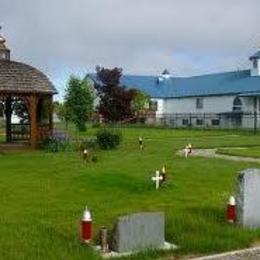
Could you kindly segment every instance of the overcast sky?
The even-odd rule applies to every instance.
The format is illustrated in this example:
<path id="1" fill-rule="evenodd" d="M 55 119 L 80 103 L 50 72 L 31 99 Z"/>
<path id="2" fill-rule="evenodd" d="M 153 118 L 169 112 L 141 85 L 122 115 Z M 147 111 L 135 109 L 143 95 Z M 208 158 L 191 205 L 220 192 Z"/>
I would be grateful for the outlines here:
<path id="1" fill-rule="evenodd" d="M 66 80 L 70 73 L 82 74 L 94 71 L 96 65 L 108 67 L 123 67 L 124 73 L 133 74 L 158 75 L 165 67 L 175 76 L 185 76 L 249 68 L 248 56 L 254 53 L 260 45 L 260 0 L 0 0 L 0 23 L 3 27 L 2 34 L 8 39 L 8 45 L 12 51 L 12 58 L 34 65 L 46 73 L 54 83 L 62 95 Z"/>

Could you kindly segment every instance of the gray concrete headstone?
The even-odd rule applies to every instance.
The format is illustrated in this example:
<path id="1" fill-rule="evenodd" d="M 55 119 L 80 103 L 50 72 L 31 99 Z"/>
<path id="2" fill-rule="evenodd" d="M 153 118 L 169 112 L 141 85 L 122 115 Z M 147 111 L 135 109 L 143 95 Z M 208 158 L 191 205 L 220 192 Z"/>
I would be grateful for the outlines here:
<path id="1" fill-rule="evenodd" d="M 247 169 L 239 172 L 238 183 L 237 209 L 238 222 L 245 227 L 252 228 L 260 228 L 260 169 Z"/>
<path id="2" fill-rule="evenodd" d="M 145 212 L 147 213 L 141 213 L 129 215 L 127 216 L 119 217 L 113 231 L 111 245 L 111 250 L 121 253 L 128 252 L 139 251 L 147 249 L 156 249 L 160 248 L 164 245 L 165 239 L 165 218 L 164 213 L 160 212 L 151 213 Z"/>

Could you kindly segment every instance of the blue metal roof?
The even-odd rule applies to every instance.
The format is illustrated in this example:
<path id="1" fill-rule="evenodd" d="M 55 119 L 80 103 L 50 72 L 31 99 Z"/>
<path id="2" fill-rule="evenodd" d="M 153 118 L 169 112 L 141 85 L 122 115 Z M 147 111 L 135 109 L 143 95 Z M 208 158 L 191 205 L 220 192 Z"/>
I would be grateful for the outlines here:
<path id="1" fill-rule="evenodd" d="M 205 75 L 201 76 L 187 77 L 172 77 L 168 79 L 158 80 L 158 77 L 152 76 L 141 76 L 127 75 L 123 76 L 121 83 L 128 88 L 136 88 L 146 92 L 152 97 L 157 98 L 176 98 L 196 96 L 224 95 L 233 94 L 238 94 L 254 92 L 260 92 L 260 77 L 255 76 L 255 77 L 250 76 L 250 70 L 246 70 L 244 71 L 239 71 L 222 73 Z"/>
<path id="2" fill-rule="evenodd" d="M 153 98 L 177 98 L 199 96 L 232 95 L 238 95 L 240 94 L 260 92 L 260 76 L 256 76 L 252 77 L 250 74 L 250 70 L 245 70 L 241 71 L 230 72 L 188 77 L 174 77 L 162 79 L 159 80 L 157 76 L 124 75 L 121 80 L 121 84 L 127 87 L 128 89 L 135 88 L 145 92 Z M 93 79 L 94 74 L 90 75 Z"/>

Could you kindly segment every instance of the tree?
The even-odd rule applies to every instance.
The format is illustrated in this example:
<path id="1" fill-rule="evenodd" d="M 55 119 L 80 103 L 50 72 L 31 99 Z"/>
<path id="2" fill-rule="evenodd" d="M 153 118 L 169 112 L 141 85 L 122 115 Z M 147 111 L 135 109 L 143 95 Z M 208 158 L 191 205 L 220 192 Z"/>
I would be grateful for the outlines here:
<path id="1" fill-rule="evenodd" d="M 86 123 L 90 118 L 92 114 L 93 110 L 93 103 L 94 99 L 93 90 L 88 80 L 81 79 L 72 75 L 69 80 L 67 85 L 65 99 L 65 106 L 64 104 L 65 114 L 68 115 L 71 113 L 71 119 L 75 124 L 79 131 L 86 131 Z"/>
<path id="2" fill-rule="evenodd" d="M 106 121 L 110 121 L 115 122 L 123 120 L 132 116 L 133 114 L 131 107 L 131 102 L 134 94 L 134 90 L 127 90 L 122 86 L 120 86 L 120 79 L 122 75 L 122 68 L 107 69 L 100 67 L 96 68 L 97 75 L 96 90 L 97 88 L 100 99 L 98 109 L 99 113 L 103 116 Z"/>
<path id="3" fill-rule="evenodd" d="M 53 112 L 57 114 L 59 118 L 58 112 L 59 113 L 60 106 L 63 104 L 58 101 L 53 101 Z"/>
<path id="4" fill-rule="evenodd" d="M 65 122 L 65 126 L 68 131 L 68 124 L 72 119 L 72 114 L 70 109 L 67 103 L 68 102 L 58 103 L 60 102 L 55 102 L 54 105 L 54 110 L 57 115 L 59 119 Z"/>
<path id="5" fill-rule="evenodd" d="M 131 105 L 133 112 L 137 115 L 143 114 L 150 110 L 150 96 L 144 92 L 139 90 L 134 90 L 134 93 Z"/>

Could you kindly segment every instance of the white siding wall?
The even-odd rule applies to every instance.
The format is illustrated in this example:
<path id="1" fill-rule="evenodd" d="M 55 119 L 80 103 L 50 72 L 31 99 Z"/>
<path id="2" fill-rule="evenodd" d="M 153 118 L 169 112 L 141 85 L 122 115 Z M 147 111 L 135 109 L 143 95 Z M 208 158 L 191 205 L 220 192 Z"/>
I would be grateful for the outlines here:
<path id="1" fill-rule="evenodd" d="M 243 112 L 254 112 L 254 98 L 252 97 L 245 97 L 241 98 L 241 100 L 243 104 Z"/>
<path id="2" fill-rule="evenodd" d="M 197 97 L 183 98 L 161 99 L 152 99 L 157 102 L 156 123 L 163 124 L 180 127 L 190 126 L 195 127 L 213 127 L 220 128 L 218 127 L 227 128 L 237 127 L 248 128 L 254 128 L 255 119 L 253 115 L 254 109 L 254 97 L 240 97 L 242 104 L 242 112 L 249 113 L 252 114 L 244 114 L 240 120 L 238 115 L 232 118 L 227 114 L 224 113 L 231 113 L 233 110 L 233 104 L 236 97 L 235 95 L 231 95 L 227 96 L 221 96 L 203 97 L 203 108 L 199 110 L 196 106 Z M 258 98 L 257 107 L 258 114 L 260 111 L 260 98 Z M 260 116 L 258 116 L 256 121 L 258 129 L 260 127 Z M 219 125 L 213 125 L 213 121 L 217 120 L 219 121 Z M 206 115 L 212 113 L 212 115 L 208 116 Z M 220 113 L 223 113 L 223 115 L 219 116 Z M 202 122 L 203 123 L 198 123 L 198 120 Z M 177 114 L 185 114 L 183 115 L 175 115 Z"/>
<path id="3" fill-rule="evenodd" d="M 254 128 L 254 119 L 253 114 L 249 115 L 243 115 L 239 124 L 236 118 L 231 118 L 227 115 L 223 115 L 220 117 L 216 114 L 227 113 L 231 113 L 233 110 L 233 103 L 236 96 L 234 95 L 230 95 L 228 96 L 221 96 L 203 97 L 203 108 L 199 110 L 196 106 L 197 97 L 184 98 L 160 99 L 152 99 L 157 101 L 158 109 L 156 113 L 157 123 L 168 124 L 172 126 L 183 127 L 185 119 L 187 121 L 189 126 L 202 127 L 214 127 L 213 120 L 219 120 L 220 124 L 215 126 L 217 128 L 221 127 L 224 128 L 240 127 L 247 128 Z M 248 113 L 254 113 L 254 97 L 240 97 L 242 104 L 242 111 Z M 257 110 L 260 111 L 260 98 L 257 103 Z M 257 122 L 258 127 L 260 127 L 260 117 L 258 117 Z M 210 113 L 215 114 L 209 117 L 205 115 Z M 197 120 L 201 120 L 202 124 L 200 126 Z M 180 116 L 176 116 L 176 114 L 187 114 Z M 170 114 L 166 117 L 165 116 L 166 114 Z"/>
<path id="4" fill-rule="evenodd" d="M 233 101 L 235 97 L 236 96 L 213 96 L 211 97 L 203 97 L 203 109 L 197 109 L 196 106 L 196 97 L 167 99 L 164 102 L 164 109 L 161 110 L 165 113 L 212 113 L 231 112 L 233 108 Z"/>

